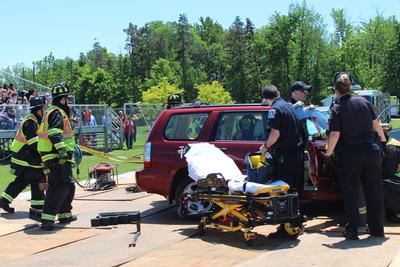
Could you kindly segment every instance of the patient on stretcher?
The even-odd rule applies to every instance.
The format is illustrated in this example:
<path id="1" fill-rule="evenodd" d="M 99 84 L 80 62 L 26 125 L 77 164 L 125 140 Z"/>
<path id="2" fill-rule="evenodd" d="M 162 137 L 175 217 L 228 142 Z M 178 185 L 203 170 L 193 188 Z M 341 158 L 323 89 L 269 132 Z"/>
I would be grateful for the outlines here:
<path id="1" fill-rule="evenodd" d="M 211 189 L 210 193 L 225 193 L 219 190 L 224 187 L 223 183 L 217 182 L 218 186 L 211 184 L 218 179 L 226 179 L 225 187 L 227 186 L 230 193 L 249 193 L 253 195 L 257 195 L 266 193 L 275 195 L 289 191 L 289 185 L 282 181 L 274 181 L 270 180 L 273 170 L 271 158 L 263 159 L 259 153 L 249 153 L 246 157 L 245 164 L 248 170 L 248 176 L 243 175 L 232 159 L 230 158 L 219 149 L 208 143 L 200 143 L 198 144 L 191 144 L 189 149 L 185 155 L 188 165 L 189 175 L 193 180 L 198 181 L 198 186 Z M 214 192 L 211 188 L 215 188 Z"/>

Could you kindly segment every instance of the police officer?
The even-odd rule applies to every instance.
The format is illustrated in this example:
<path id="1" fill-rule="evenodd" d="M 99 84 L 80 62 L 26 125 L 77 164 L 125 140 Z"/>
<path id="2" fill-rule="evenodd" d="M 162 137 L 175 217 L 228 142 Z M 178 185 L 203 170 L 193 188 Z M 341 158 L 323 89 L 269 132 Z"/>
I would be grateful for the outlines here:
<path id="1" fill-rule="evenodd" d="M 297 117 L 293 105 L 285 101 L 280 97 L 280 93 L 274 85 L 269 85 L 263 88 L 262 93 L 265 103 L 272 107 L 268 114 L 268 124 L 271 129 L 268 139 L 260 149 L 263 155 L 269 150 L 272 154 L 275 171 L 275 178 L 282 180 L 289 184 L 292 190 L 298 190 L 300 196 L 304 181 L 304 156 L 303 152 L 304 146 L 304 141 L 302 135 L 302 128 L 301 123 Z M 282 224 L 276 233 L 270 235 L 272 237 L 283 237 L 287 235 Z M 301 222 L 294 222 L 297 224 L 301 224 Z"/>
<path id="2" fill-rule="evenodd" d="M 29 183 L 31 186 L 31 201 L 30 218 L 33 216 L 33 211 L 42 210 L 44 202 L 44 193 L 39 188 L 39 183 L 45 183 L 42 161 L 37 149 L 37 141 L 38 143 L 37 131 L 39 123 L 43 115 L 43 110 L 44 104 L 41 98 L 37 96 L 30 99 L 30 112 L 22 120 L 12 143 L 11 148 L 12 153 L 11 162 L 11 167 L 12 171 L 16 176 L 15 180 L 9 184 L 5 191 L 2 194 L 0 200 L 0 208 L 1 208 L 10 213 L 14 213 L 14 208 L 10 207 L 9 205 L 26 187 Z"/>
<path id="3" fill-rule="evenodd" d="M 290 102 L 294 105 L 296 113 L 300 121 L 305 124 L 306 122 L 307 117 L 306 113 L 303 108 L 304 102 L 306 100 L 312 89 L 312 85 L 307 85 L 302 81 L 295 81 L 291 86 L 291 93 Z"/>
<path id="4" fill-rule="evenodd" d="M 74 139 L 74 133 L 71 126 L 69 118 L 71 113 L 68 103 L 68 97 L 70 94 L 68 86 L 64 84 L 58 84 L 52 88 L 52 104 L 47 109 L 41 125 L 38 132 L 38 149 L 41 154 L 45 170 L 48 176 L 48 181 L 49 185 L 47 191 L 42 216 L 41 230 L 52 230 L 57 213 L 59 222 L 66 223 L 76 220 L 76 216 L 73 216 L 71 212 L 72 208 L 71 204 L 73 200 L 75 192 L 75 187 L 73 178 L 71 165 L 75 142 Z"/>
<path id="5" fill-rule="evenodd" d="M 377 143 L 376 136 L 377 133 L 381 142 L 386 142 L 385 136 L 378 120 L 369 102 L 365 99 L 361 97 L 355 97 L 351 95 L 351 76 L 347 73 L 342 73 L 335 74 L 335 83 L 334 87 L 337 98 L 331 108 L 331 118 L 329 124 L 329 134 L 328 145 L 326 156 L 329 157 L 334 153 L 339 153 L 340 178 L 342 179 L 342 192 L 344 196 L 345 212 L 345 216 L 347 222 L 343 236 L 347 239 L 354 240 L 358 240 L 358 235 L 357 228 L 359 220 L 359 199 L 360 189 L 359 185 L 361 181 L 365 197 L 367 209 L 367 221 L 370 235 L 377 237 L 384 237 L 384 207 L 382 185 L 382 156 L 380 147 Z"/>
<path id="6" fill-rule="evenodd" d="M 167 100 L 167 104 L 166 108 L 169 109 L 173 107 L 179 106 L 183 104 L 182 100 L 182 96 L 179 94 L 172 94 L 168 96 Z"/>

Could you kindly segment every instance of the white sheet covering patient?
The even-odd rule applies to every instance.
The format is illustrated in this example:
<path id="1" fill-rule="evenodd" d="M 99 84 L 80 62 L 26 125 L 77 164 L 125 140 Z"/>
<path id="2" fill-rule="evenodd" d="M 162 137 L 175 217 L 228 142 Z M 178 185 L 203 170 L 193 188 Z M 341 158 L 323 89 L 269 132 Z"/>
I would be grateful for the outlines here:
<path id="1" fill-rule="evenodd" d="M 190 148 L 185 155 L 188 166 L 189 177 L 190 177 L 195 181 L 206 178 L 209 173 L 221 173 L 228 182 L 228 185 L 230 192 L 240 192 L 255 193 L 258 189 L 267 186 L 265 185 L 246 181 L 246 176 L 242 174 L 240 170 L 232 159 L 219 149 L 212 144 L 206 143 L 199 143 L 195 144 L 189 144 Z M 283 181 L 276 181 L 268 185 L 281 185 Z"/>

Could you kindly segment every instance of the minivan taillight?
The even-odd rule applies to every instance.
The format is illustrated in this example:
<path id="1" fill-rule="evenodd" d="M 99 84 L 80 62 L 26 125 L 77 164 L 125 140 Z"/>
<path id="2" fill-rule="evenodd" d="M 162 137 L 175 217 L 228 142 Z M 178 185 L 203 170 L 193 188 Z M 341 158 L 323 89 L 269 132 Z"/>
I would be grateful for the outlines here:
<path id="1" fill-rule="evenodd" d="M 147 142 L 146 144 L 145 142 L 144 153 L 144 165 L 145 169 L 147 167 L 151 167 L 151 142 Z"/>

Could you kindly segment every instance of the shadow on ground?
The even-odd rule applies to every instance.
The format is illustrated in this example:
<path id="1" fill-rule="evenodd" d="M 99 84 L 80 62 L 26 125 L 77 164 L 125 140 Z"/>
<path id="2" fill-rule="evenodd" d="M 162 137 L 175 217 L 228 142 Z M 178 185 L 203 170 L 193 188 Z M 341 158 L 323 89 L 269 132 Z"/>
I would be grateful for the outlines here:
<path id="1" fill-rule="evenodd" d="M 17 211 L 14 213 L 0 213 L 1 217 L 10 220 L 15 220 L 24 219 L 28 218 L 29 212 L 25 211 Z"/>

